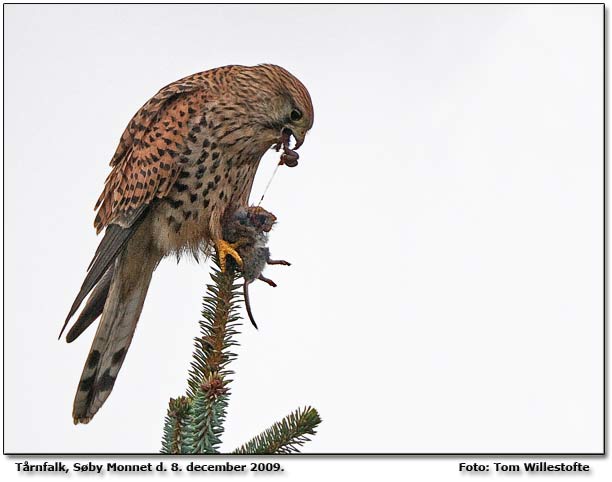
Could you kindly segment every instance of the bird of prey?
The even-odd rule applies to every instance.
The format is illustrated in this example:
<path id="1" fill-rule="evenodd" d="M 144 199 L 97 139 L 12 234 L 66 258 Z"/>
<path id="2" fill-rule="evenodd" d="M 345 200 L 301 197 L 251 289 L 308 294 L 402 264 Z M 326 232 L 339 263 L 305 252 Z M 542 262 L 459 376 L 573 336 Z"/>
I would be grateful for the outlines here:
<path id="1" fill-rule="evenodd" d="M 228 254 L 241 265 L 240 256 L 232 244 L 223 239 L 222 221 L 225 214 L 241 207 L 246 208 L 257 168 L 264 153 L 273 146 L 284 146 L 291 155 L 288 162 L 296 163 L 297 153 L 288 149 L 287 141 L 293 135 L 297 151 L 313 123 L 313 105 L 308 91 L 298 79 L 279 66 L 265 64 L 251 67 L 234 65 L 217 68 L 189 76 L 164 87 L 135 114 L 125 130 L 110 164 L 112 168 L 96 205 L 97 213 L 94 223 L 97 232 L 106 231 L 89 266 L 83 284 L 67 316 L 62 332 L 85 298 L 91 296 L 65 339 L 70 343 L 101 315 L 101 319 L 80 379 L 73 407 L 73 423 L 88 423 L 109 396 L 132 339 L 154 270 L 163 257 L 188 251 L 195 254 L 203 248 L 215 248 L 223 271 Z"/>

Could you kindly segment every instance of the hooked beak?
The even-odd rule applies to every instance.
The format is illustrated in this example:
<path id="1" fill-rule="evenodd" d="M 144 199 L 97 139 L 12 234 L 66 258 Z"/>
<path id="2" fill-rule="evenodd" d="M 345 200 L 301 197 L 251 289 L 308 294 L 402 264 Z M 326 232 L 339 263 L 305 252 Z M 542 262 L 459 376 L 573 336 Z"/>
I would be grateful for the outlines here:
<path id="1" fill-rule="evenodd" d="M 306 134 L 306 130 L 300 130 L 294 129 L 296 130 L 292 130 L 293 134 L 294 137 L 296 141 L 296 145 L 294 146 L 294 150 L 297 150 L 304 142 Z"/>
<path id="2" fill-rule="evenodd" d="M 296 142 L 296 143 L 292 150 L 297 150 L 304 143 L 306 132 L 306 130 L 292 128 L 288 127 L 284 127 L 281 132 L 281 137 L 289 140 L 292 135 Z"/>

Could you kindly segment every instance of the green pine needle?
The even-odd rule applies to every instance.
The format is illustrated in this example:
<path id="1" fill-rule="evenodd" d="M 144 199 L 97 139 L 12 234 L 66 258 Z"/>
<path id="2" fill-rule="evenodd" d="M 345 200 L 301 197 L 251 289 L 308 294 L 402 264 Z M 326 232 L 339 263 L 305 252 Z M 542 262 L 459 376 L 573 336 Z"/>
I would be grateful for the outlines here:
<path id="1" fill-rule="evenodd" d="M 238 312 L 238 305 L 241 299 L 240 292 L 241 284 L 234 284 L 239 276 L 232 261 L 228 262 L 227 270 L 223 273 L 218 269 L 218 261 L 215 255 L 213 270 L 211 276 L 213 284 L 207 285 L 207 292 L 203 300 L 202 319 L 199 323 L 201 336 L 195 339 L 195 347 L 189 375 L 187 395 L 191 398 L 195 397 L 198 392 L 203 381 L 216 374 L 223 380 L 225 376 L 233 373 L 225 368 L 237 356 L 228 350 L 237 344 L 232 338 L 238 334 L 236 327 L 240 319 Z"/>
<path id="2" fill-rule="evenodd" d="M 236 327 L 240 319 L 238 315 L 238 305 L 240 301 L 239 284 L 235 285 L 238 275 L 234 265 L 230 260 L 226 271 L 222 273 L 218 266 L 218 260 L 215 256 L 211 277 L 214 283 L 207 285 L 207 292 L 203 300 L 202 317 L 200 323 L 200 336 L 195 339 L 195 346 L 188 381 L 187 396 L 177 399 L 183 401 L 177 414 L 177 401 L 171 399 L 165 423 L 162 445 L 162 453 L 218 453 L 225 419 L 229 393 L 228 385 L 230 381 L 227 377 L 233 373 L 226 367 L 236 356 L 229 349 L 237 344 L 233 339 L 237 332 Z"/>
<path id="3" fill-rule="evenodd" d="M 308 435 L 316 435 L 315 428 L 321 423 L 321 419 L 317 411 L 311 407 L 307 407 L 302 410 L 297 410 L 272 426 L 233 452 L 235 454 L 284 454 L 297 453 L 302 445 L 309 440 Z"/>
<path id="4" fill-rule="evenodd" d="M 192 409 L 187 423 L 185 439 L 185 443 L 182 449 L 182 453 L 197 454 L 205 454 L 218 453 L 218 449 L 221 443 L 221 436 L 223 432 L 223 426 L 227 404 L 227 396 L 210 396 L 204 391 L 199 391 L 192 403 Z"/>
<path id="5" fill-rule="evenodd" d="M 170 399 L 167 415 L 165 419 L 163 440 L 162 441 L 162 453 L 169 454 L 178 454 L 182 453 L 185 435 L 185 428 L 186 420 L 188 416 L 190 408 L 190 401 L 185 397 L 181 396 L 176 399 Z"/>
<path id="6" fill-rule="evenodd" d="M 216 255 L 212 272 L 212 284 L 207 285 L 207 292 L 203 299 L 202 318 L 200 322 L 200 336 L 195 339 L 195 347 L 189 373 L 187 395 L 171 400 L 165 420 L 161 452 L 167 454 L 206 454 L 219 453 L 229 396 L 229 376 L 234 373 L 226 367 L 237 356 L 229 350 L 238 344 L 234 339 L 238 333 L 237 328 L 241 318 L 238 313 L 238 304 L 242 299 L 240 289 L 243 284 L 235 284 L 240 275 L 233 260 L 229 260 L 226 272 L 220 271 Z M 235 451 L 238 454 L 252 454 L 295 453 L 313 435 L 321 420 L 316 410 L 310 406 L 289 415 Z"/>

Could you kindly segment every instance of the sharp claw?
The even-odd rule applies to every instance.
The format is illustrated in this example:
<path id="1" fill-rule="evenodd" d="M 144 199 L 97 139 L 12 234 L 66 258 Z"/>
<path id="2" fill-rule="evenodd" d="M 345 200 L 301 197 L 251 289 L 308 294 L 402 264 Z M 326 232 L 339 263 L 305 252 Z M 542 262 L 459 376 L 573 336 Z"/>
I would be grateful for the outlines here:
<path id="1" fill-rule="evenodd" d="M 216 243 L 217 251 L 221 272 L 225 272 L 227 266 L 226 262 L 226 258 L 229 254 L 235 261 L 241 267 L 243 266 L 243 262 L 241 257 L 236 250 L 238 243 L 231 244 L 226 241 L 222 239 L 218 239 Z"/>

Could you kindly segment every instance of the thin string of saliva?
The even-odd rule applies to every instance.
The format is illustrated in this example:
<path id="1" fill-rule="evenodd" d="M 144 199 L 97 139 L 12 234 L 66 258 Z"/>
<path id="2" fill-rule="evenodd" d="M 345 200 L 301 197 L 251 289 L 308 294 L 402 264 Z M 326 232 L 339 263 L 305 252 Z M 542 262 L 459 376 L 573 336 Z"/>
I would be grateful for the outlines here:
<path id="1" fill-rule="evenodd" d="M 276 166 L 265 188 L 257 206 L 259 208 L 261 204 L 273 180 L 281 164 L 279 161 Z"/>

